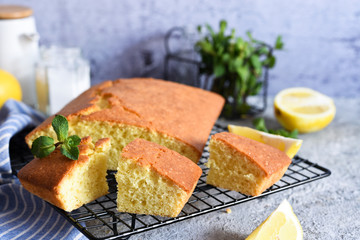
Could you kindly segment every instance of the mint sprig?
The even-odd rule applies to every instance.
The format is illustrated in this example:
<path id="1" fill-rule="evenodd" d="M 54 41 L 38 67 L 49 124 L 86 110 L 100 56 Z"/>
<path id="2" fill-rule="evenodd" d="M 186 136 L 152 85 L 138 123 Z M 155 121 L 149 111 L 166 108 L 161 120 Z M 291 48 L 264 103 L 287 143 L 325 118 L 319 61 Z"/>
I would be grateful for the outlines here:
<path id="1" fill-rule="evenodd" d="M 296 129 L 292 131 L 291 132 L 284 129 L 276 129 L 278 130 L 271 129 L 267 129 L 266 125 L 265 124 L 265 120 L 262 118 L 257 118 L 253 120 L 253 124 L 255 128 L 255 129 L 268 133 L 282 136 L 297 139 L 298 137 L 298 130 Z"/>
<path id="2" fill-rule="evenodd" d="M 46 136 L 41 136 L 35 140 L 32 144 L 31 151 L 34 156 L 41 158 L 48 156 L 52 152 L 58 147 L 60 148 L 60 152 L 69 159 L 76 160 L 79 158 L 79 150 L 78 146 L 81 141 L 80 137 L 76 135 L 68 136 L 68 130 L 69 128 L 67 119 L 61 115 L 56 115 L 52 122 L 52 126 L 57 136 L 58 141 L 56 144 L 53 138 Z"/>

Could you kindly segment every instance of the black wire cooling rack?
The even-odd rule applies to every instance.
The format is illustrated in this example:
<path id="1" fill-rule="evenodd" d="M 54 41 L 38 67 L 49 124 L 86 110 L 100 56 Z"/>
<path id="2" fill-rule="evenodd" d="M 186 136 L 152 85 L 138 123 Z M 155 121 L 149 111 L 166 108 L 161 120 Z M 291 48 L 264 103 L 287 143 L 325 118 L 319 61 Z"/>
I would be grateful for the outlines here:
<path id="1" fill-rule="evenodd" d="M 284 190 L 326 177 L 331 174 L 330 170 L 320 166 L 305 159 L 295 156 L 291 164 L 282 179 L 275 184 L 260 195 L 255 197 L 249 196 L 236 192 L 218 188 L 206 184 L 206 177 L 209 169 L 204 165 L 209 156 L 208 147 L 206 146 L 199 164 L 203 171 L 203 173 L 191 197 L 179 215 L 175 218 L 159 217 L 157 216 L 133 214 L 117 212 L 116 207 L 116 183 L 114 175 L 115 171 L 109 171 L 107 177 L 110 193 L 74 211 L 69 213 L 53 206 L 53 207 L 89 239 L 126 239 L 133 235 L 168 225 L 217 210 L 235 205 Z M 11 139 L 10 146 L 10 155 L 12 163 L 13 174 L 16 175 L 20 168 L 33 158 L 29 150 L 24 141 L 24 136 L 32 129 L 25 129 Z M 211 135 L 225 130 L 216 125 L 212 130 Z"/>

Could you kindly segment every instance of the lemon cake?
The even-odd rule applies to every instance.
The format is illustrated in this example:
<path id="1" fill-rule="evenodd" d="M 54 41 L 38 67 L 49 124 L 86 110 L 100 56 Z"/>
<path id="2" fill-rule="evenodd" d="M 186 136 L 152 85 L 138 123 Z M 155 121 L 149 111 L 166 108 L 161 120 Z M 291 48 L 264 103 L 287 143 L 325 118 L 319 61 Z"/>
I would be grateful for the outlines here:
<path id="1" fill-rule="evenodd" d="M 118 170 L 116 174 L 116 178 L 118 185 L 117 207 L 118 211 L 141 214 L 146 214 L 162 216 L 175 217 L 178 215 L 191 195 L 202 173 L 202 169 L 189 159 L 176 152 L 155 143 L 140 139 L 136 139 L 127 145 L 122 151 L 121 158 L 118 165 Z"/>
<path id="2" fill-rule="evenodd" d="M 157 143 L 175 151 L 197 163 L 200 158 L 209 134 L 223 107 L 224 100 L 220 95 L 200 89 L 168 81 L 142 78 L 137 79 L 121 79 L 114 81 L 107 81 L 93 87 L 86 91 L 67 105 L 58 113 L 66 117 L 69 122 L 69 135 L 75 134 L 81 137 L 91 136 L 95 139 L 110 137 L 114 147 L 110 150 L 110 157 L 107 164 L 109 169 L 116 170 L 117 164 L 122 148 L 137 137 Z M 56 136 L 51 126 L 53 116 L 51 116 L 26 136 L 26 141 L 29 147 L 38 136 L 45 135 L 55 138 Z"/>
<path id="3" fill-rule="evenodd" d="M 232 133 L 222 132 L 212 136 L 209 146 L 210 156 L 206 164 L 210 169 L 208 173 L 207 180 L 208 184 L 227 189 L 240 192 L 247 195 L 255 196 L 259 195 L 268 188 L 281 179 L 291 162 L 291 159 L 283 152 L 271 146 Z"/>
<path id="4" fill-rule="evenodd" d="M 18 174 L 18 178 L 25 189 L 56 206 L 64 210 L 69 212 L 108 193 L 108 185 L 106 179 L 107 170 L 106 163 L 110 147 L 110 138 L 100 139 L 93 145 L 91 137 L 86 137 L 81 140 L 79 147 L 80 153 L 78 160 L 71 160 L 61 154 L 58 148 L 48 156 L 43 158 L 36 158 L 21 169 Z"/>

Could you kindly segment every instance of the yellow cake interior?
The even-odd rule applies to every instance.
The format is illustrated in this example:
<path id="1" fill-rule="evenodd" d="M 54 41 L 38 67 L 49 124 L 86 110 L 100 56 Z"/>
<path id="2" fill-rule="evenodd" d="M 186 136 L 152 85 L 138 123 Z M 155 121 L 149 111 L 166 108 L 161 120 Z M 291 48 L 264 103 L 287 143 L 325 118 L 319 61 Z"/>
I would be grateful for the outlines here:
<path id="1" fill-rule="evenodd" d="M 177 152 L 197 163 L 199 159 L 199 157 L 191 146 L 188 145 L 169 136 L 143 128 L 129 125 L 111 123 L 99 121 L 86 121 L 79 118 L 74 118 L 69 121 L 69 135 L 77 134 L 80 137 L 91 136 L 95 141 L 101 138 L 109 137 L 113 146 L 110 150 L 110 156 L 108 159 L 108 169 L 116 170 L 121 151 L 130 142 L 137 138 L 141 138 L 159 144 Z M 33 140 L 40 136 L 45 135 L 56 139 L 56 135 L 51 126 L 43 131 L 37 132 L 33 135 L 28 143 L 30 147 Z"/>
<path id="2" fill-rule="evenodd" d="M 266 183 L 264 171 L 260 169 L 252 162 L 234 149 L 225 144 L 221 141 L 211 140 L 209 146 L 210 156 L 206 166 L 210 168 L 207 178 L 207 183 L 215 186 L 240 192 L 244 194 L 256 196 L 260 194 L 259 189 L 262 189 Z"/>
<path id="3" fill-rule="evenodd" d="M 74 168 L 61 182 L 58 187 L 59 197 L 62 201 L 64 206 L 64 210 L 71 211 L 108 193 L 108 185 L 106 179 L 107 171 L 106 164 L 108 156 L 108 151 L 110 147 L 110 143 L 100 148 L 96 148 L 94 151 L 94 146 L 90 147 L 87 154 L 89 157 L 89 161 L 84 162 Z"/>
<path id="4" fill-rule="evenodd" d="M 172 217 L 176 217 L 180 212 L 185 202 L 187 201 L 188 197 L 187 193 L 177 185 L 162 176 L 148 166 L 142 166 L 130 159 L 121 159 L 118 166 L 118 171 L 116 175 L 116 179 L 118 184 L 118 190 L 117 203 L 118 211 L 142 214 L 147 214 Z"/>

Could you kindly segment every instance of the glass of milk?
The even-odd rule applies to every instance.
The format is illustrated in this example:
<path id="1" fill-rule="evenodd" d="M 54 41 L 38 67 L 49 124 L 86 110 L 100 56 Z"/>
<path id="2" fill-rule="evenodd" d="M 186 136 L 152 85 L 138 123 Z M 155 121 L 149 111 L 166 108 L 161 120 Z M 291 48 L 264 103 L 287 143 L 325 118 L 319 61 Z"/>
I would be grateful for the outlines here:
<path id="1" fill-rule="evenodd" d="M 53 46 L 48 48 L 44 47 L 40 49 L 40 58 L 36 68 L 36 80 L 37 106 L 38 110 L 48 115 L 53 115 L 59 111 L 68 103 L 90 87 L 90 67 L 88 62 L 81 56 L 81 52 L 79 48 L 66 48 Z"/>

